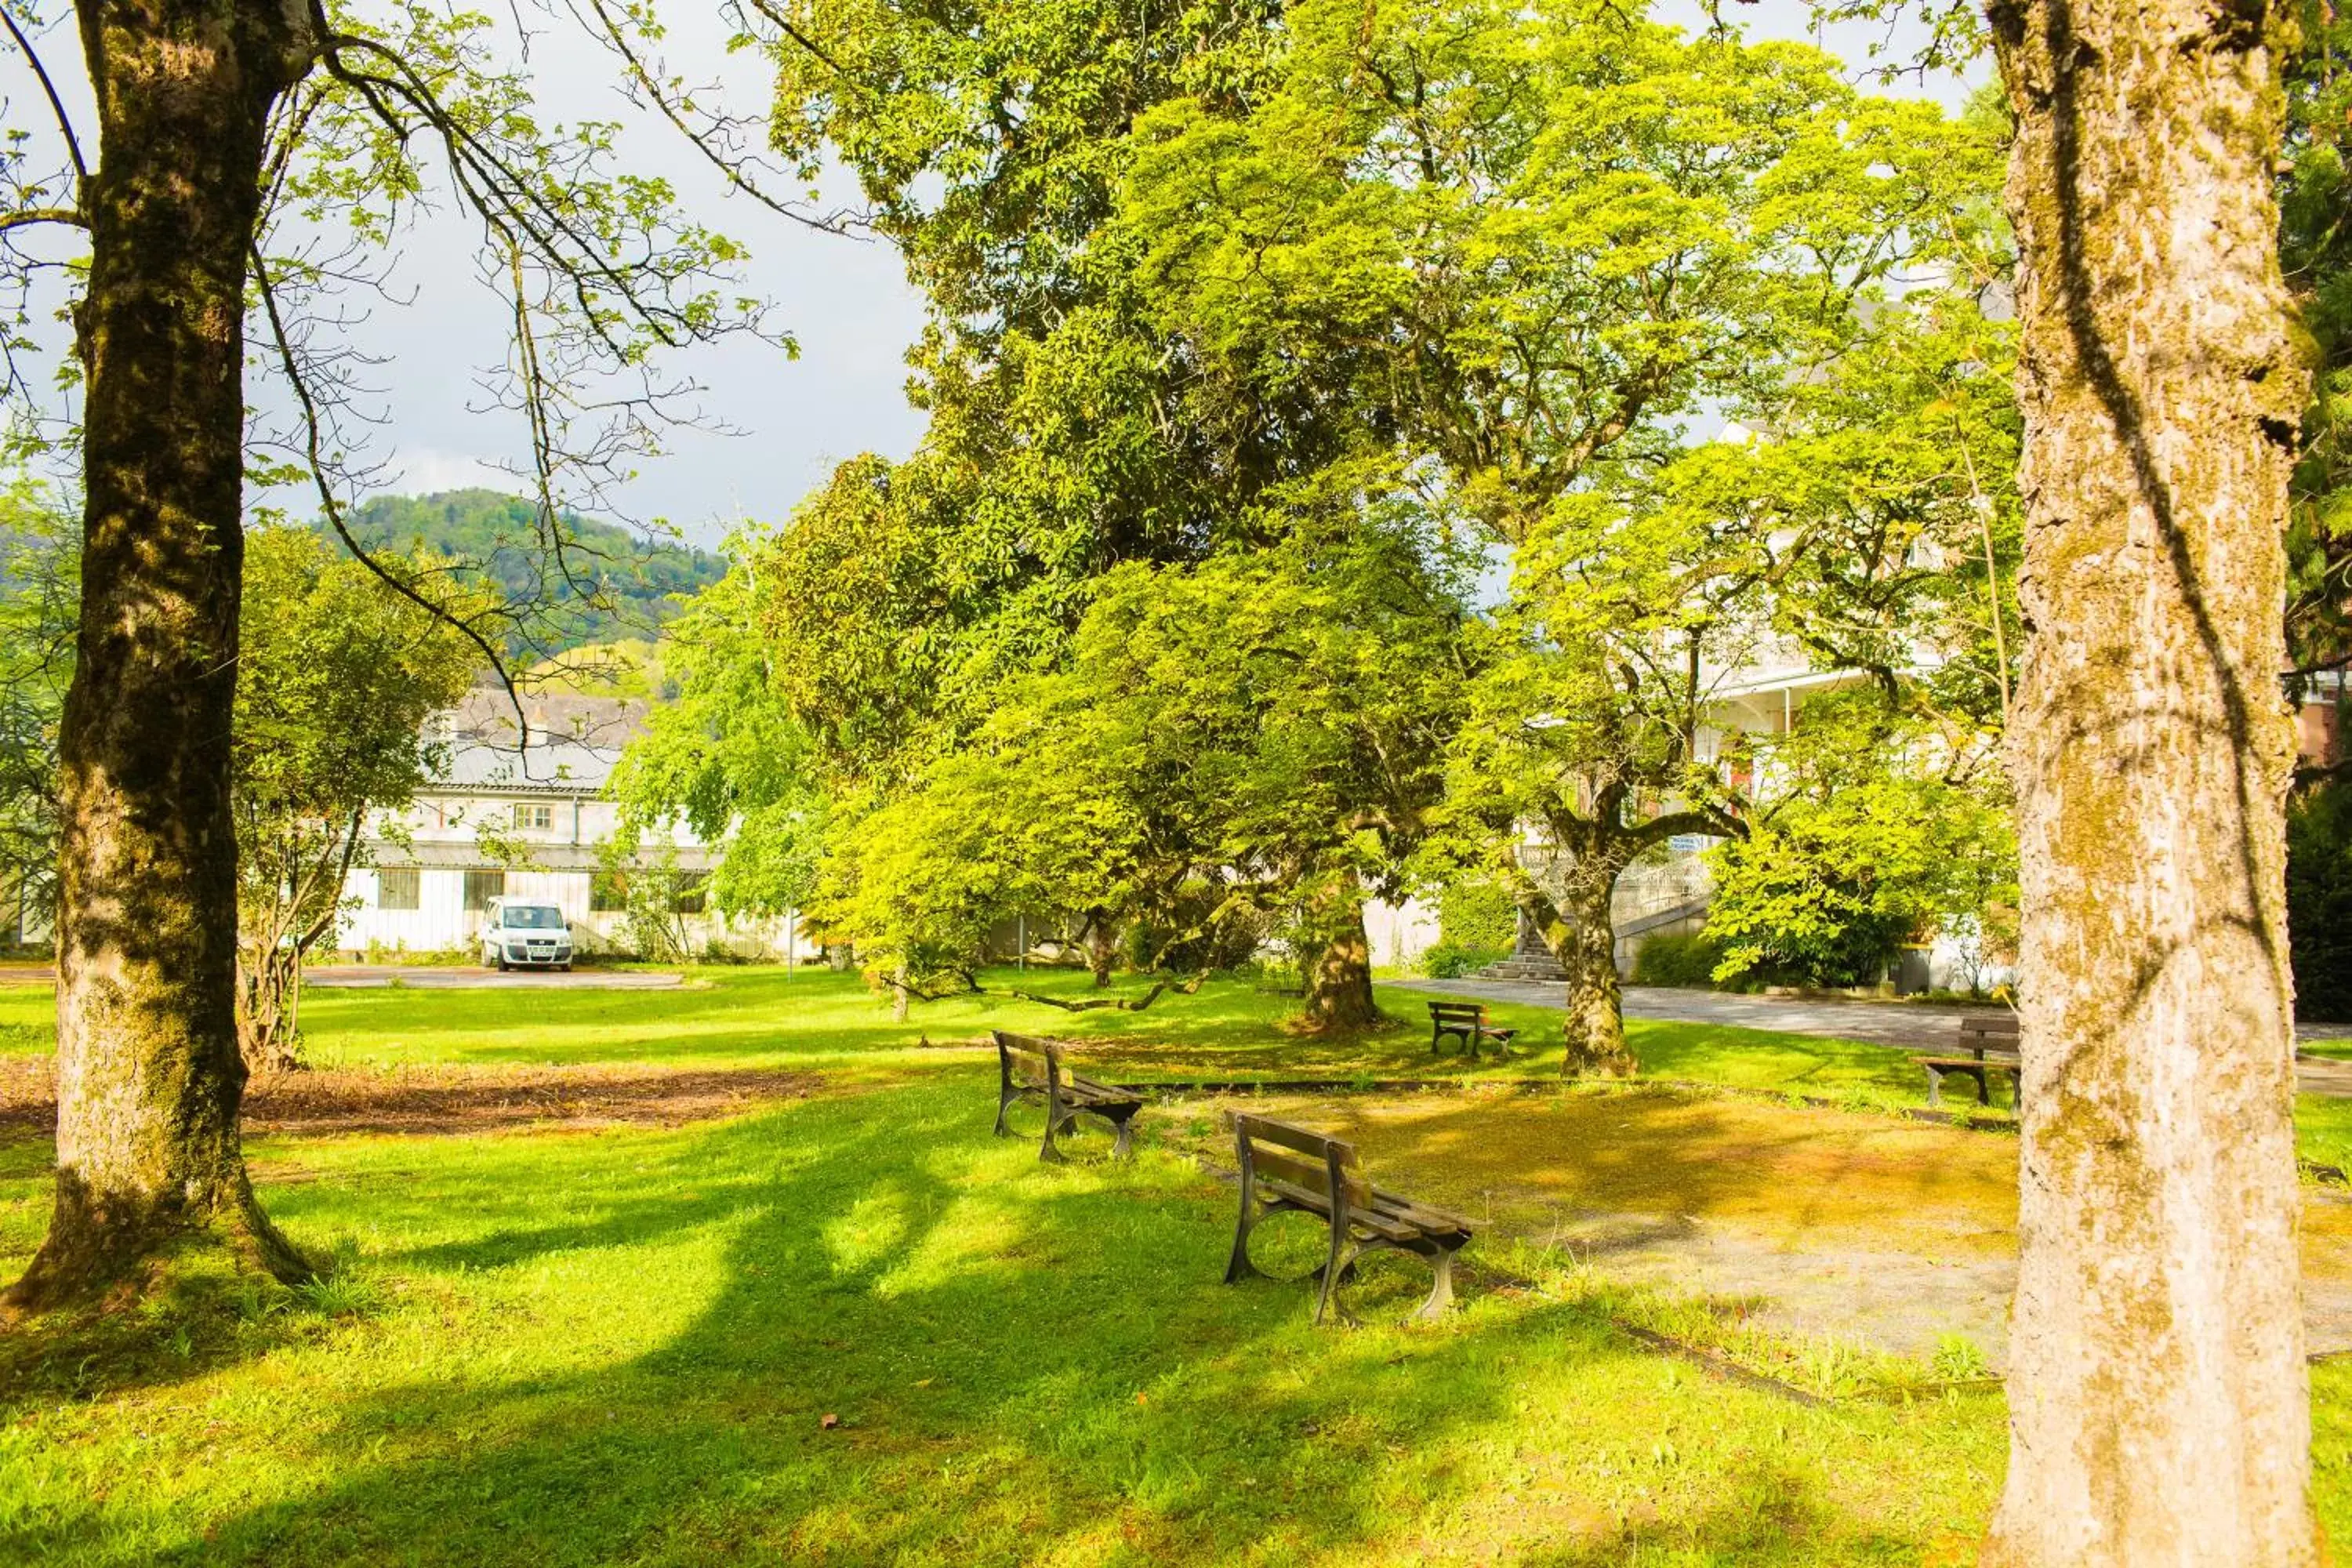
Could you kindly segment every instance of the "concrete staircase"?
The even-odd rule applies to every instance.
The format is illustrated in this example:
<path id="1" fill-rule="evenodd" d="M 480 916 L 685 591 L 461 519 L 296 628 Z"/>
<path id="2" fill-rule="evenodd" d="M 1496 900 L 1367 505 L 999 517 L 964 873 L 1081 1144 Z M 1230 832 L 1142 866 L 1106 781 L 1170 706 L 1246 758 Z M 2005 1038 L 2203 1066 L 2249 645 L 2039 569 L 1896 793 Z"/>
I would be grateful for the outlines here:
<path id="1" fill-rule="evenodd" d="M 1702 918 L 1711 900 L 1712 887 L 1704 863 L 1694 855 L 1630 870 L 1621 878 L 1612 896 L 1612 932 L 1619 942 Z M 1523 922 L 1509 957 L 1477 973 L 1476 979 L 1564 984 L 1566 971 Z M 1630 950 L 1621 945 L 1616 955 L 1621 968 L 1630 966 Z"/>

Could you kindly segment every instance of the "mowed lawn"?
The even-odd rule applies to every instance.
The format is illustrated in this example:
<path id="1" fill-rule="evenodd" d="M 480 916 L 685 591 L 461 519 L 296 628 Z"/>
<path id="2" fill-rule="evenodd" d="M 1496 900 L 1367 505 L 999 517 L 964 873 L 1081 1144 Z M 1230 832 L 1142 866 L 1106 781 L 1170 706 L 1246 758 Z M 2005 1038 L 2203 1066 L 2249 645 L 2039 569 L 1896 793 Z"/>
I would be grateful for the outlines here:
<path id="1" fill-rule="evenodd" d="M 0 1563 L 1870 1563 L 1967 1562 L 2006 1462 L 1997 1390 L 1809 1404 L 1712 1377 L 1626 1333 L 1599 1299 L 1474 1277 L 1465 1310 L 1433 1330 L 1392 1327 L 1426 1279 L 1401 1260 L 1376 1267 L 1356 1294 L 1369 1328 L 1314 1331 L 1303 1286 L 1217 1284 L 1231 1236 L 1232 1193 L 1156 1135 L 1132 1166 L 1041 1167 L 1029 1142 L 992 1139 L 993 1060 L 950 1042 L 993 1025 L 1089 1037 L 1159 1076 L 1420 1071 L 1426 1036 L 1411 1023 L 1350 1051 L 1280 1032 L 1286 1000 L 1234 982 L 1136 1014 L 1079 1014 L 988 997 L 921 1008 L 904 1025 L 848 977 L 730 970 L 682 993 L 313 992 L 304 1008 L 320 1061 L 362 1076 L 636 1066 L 814 1074 L 806 1095 L 679 1126 L 561 1124 L 477 1133 L 257 1136 L 250 1150 L 271 1213 L 336 1272 L 303 1295 L 223 1285 L 72 1333 L 39 1327 L 0 1339 Z M 1635 1046 L 1787 1079 L 1881 1047 L 1689 1039 L 1681 1026 L 1647 1026 Z M 47 1205 L 47 1140 L 0 1141 L 0 1274 L 14 1274 L 37 1240 Z M 2317 1406 L 2323 1505 L 2336 1535 L 2349 1529 L 2346 1374 L 2321 1367 Z M 0 989 L 0 1053 L 47 1050 L 47 989 Z M 1294 1220 L 1270 1248 L 1304 1266 L 1312 1240 Z M 1492 1072 L 1545 1070 L 1538 1054 Z"/>

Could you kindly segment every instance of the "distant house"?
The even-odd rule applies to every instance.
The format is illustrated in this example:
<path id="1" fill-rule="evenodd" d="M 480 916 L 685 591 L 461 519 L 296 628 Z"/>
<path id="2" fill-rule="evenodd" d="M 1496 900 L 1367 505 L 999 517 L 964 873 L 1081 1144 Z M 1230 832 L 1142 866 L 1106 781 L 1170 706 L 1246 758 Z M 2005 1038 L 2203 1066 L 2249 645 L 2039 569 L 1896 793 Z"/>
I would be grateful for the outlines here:
<path id="1" fill-rule="evenodd" d="M 718 948 L 751 957 L 779 957 L 797 933 L 797 920 L 731 921 L 707 908 L 701 889 L 717 857 L 682 826 L 662 844 L 648 843 L 625 860 L 613 861 L 604 849 L 617 829 L 617 811 L 602 793 L 623 748 L 646 727 L 643 700 L 554 696 L 527 698 L 528 745 L 521 744 L 514 709 L 503 690 L 478 687 L 458 709 L 435 721 L 449 750 L 449 766 L 404 813 L 382 815 L 371 824 L 345 895 L 353 905 L 339 931 L 338 947 L 355 956 L 443 952 L 472 945 L 489 900 L 499 896 L 561 906 L 587 952 L 630 950 L 628 904 L 653 897 L 643 881 L 660 879 L 657 896 L 693 951 Z"/>

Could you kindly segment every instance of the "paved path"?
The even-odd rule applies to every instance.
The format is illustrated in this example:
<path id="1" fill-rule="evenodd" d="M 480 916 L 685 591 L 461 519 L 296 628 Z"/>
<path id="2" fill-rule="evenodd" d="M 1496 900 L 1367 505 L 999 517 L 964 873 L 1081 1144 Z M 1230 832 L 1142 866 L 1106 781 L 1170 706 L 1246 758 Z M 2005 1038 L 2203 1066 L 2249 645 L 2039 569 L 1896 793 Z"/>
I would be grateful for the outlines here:
<path id="1" fill-rule="evenodd" d="M 1929 1004 L 1788 998 L 1675 988 L 1629 986 L 1623 992 L 1623 1011 L 1629 1018 L 1699 1023 L 1866 1041 L 1907 1049 L 1940 1050 L 1951 1046 L 1958 1021 L 1978 1009 Z M 1565 1007 L 1564 987 L 1556 983 L 1464 979 L 1382 983 L 1405 988 L 1530 1006 Z M 2307 1092 L 2352 1096 L 2352 1065 L 2304 1057 L 2299 1063 L 2300 1086 Z M 2352 1037 L 2352 1026 L 2299 1024 L 2298 1039 L 2306 1042 Z"/>
<path id="2" fill-rule="evenodd" d="M 388 988 L 396 982 L 405 989 L 508 989 L 655 990 L 677 988 L 684 983 L 682 973 L 661 972 L 580 970 L 567 973 L 550 971 L 499 972 L 475 966 L 377 965 L 313 965 L 305 971 L 305 984 L 313 987 L 341 989 Z M 56 977 L 50 965 L 0 965 L 0 984 L 51 984 Z"/>

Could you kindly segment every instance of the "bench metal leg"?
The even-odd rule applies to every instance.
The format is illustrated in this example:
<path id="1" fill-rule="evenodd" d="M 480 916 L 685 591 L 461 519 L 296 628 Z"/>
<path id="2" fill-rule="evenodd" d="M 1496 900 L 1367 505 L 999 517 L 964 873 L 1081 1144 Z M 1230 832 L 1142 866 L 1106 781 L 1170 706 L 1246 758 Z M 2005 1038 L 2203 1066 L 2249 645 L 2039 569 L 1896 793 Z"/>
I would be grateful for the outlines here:
<path id="1" fill-rule="evenodd" d="M 1113 1156 L 1114 1160 L 1132 1160 L 1131 1128 L 1133 1118 L 1131 1114 L 1116 1119 L 1115 1124 L 1117 1136 Z"/>
<path id="2" fill-rule="evenodd" d="M 1318 1327 L 1335 1308 L 1342 1321 L 1352 1326 L 1356 1321 L 1338 1300 L 1337 1294 L 1341 1279 L 1352 1268 L 1353 1258 L 1348 1254 L 1345 1223 L 1341 1221 L 1332 1226 L 1330 1252 L 1326 1263 L 1318 1271 L 1319 1286 L 1318 1300 L 1312 1321 Z"/>
<path id="3" fill-rule="evenodd" d="M 1454 1305 L 1452 1270 L 1455 1248 L 1440 1247 L 1432 1260 L 1434 1277 L 1430 1295 L 1417 1310 L 1408 1317 L 1407 1321 L 1435 1321 L 1442 1318 Z"/>
<path id="4" fill-rule="evenodd" d="M 1927 1104 L 1930 1108 L 1938 1108 L 1941 1102 L 1942 1072 L 1931 1065 L 1925 1068 L 1929 1080 L 1929 1088 Z"/>
<path id="5" fill-rule="evenodd" d="M 1007 1121 L 1007 1114 L 1010 1105 L 1019 1098 L 1017 1092 L 1008 1089 L 1002 1089 L 993 1131 L 993 1136 L 1002 1137 L 1011 1135 Z"/>

